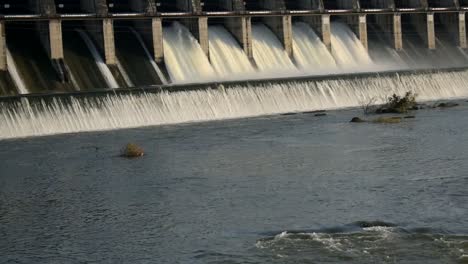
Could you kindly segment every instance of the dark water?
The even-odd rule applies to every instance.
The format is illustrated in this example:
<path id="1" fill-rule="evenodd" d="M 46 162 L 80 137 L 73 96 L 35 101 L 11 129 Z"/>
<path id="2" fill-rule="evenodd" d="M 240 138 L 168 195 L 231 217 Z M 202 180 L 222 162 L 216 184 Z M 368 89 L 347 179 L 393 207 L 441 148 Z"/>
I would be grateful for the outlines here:
<path id="1" fill-rule="evenodd" d="M 398 124 L 353 124 L 347 123 L 358 110 L 331 112 L 323 117 L 306 114 L 119 131 L 58 136 L 0 142 L 0 263 L 468 263 L 468 103 L 458 108 L 417 112 L 417 118 Z M 146 149 L 147 155 L 141 159 L 127 160 L 117 157 L 120 147 L 128 142 L 136 142 Z"/>

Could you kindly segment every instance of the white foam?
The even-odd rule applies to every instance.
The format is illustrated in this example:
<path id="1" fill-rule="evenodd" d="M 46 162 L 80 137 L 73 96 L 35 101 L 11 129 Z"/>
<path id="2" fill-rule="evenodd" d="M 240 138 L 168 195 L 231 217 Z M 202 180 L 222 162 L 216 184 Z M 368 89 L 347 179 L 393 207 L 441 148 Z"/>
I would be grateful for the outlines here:
<path id="1" fill-rule="evenodd" d="M 307 111 L 323 109 L 332 109 L 359 106 L 360 102 L 375 98 L 383 98 L 375 101 L 382 104 L 385 97 L 394 93 L 402 95 L 409 91 L 417 93 L 420 101 L 468 97 L 468 90 L 465 84 L 468 79 L 468 71 L 427 74 L 359 78 L 270 84 L 254 86 L 240 86 L 227 89 L 214 89 L 168 93 L 112 95 L 106 97 L 86 98 L 82 100 L 71 98 L 69 103 L 65 103 L 59 99 L 54 99 L 52 103 L 32 104 L 25 98 L 13 108 L 0 103 L 0 138 L 9 138 L 35 136 L 74 132 L 108 130 L 136 127 L 248 117 L 298 111 Z"/>

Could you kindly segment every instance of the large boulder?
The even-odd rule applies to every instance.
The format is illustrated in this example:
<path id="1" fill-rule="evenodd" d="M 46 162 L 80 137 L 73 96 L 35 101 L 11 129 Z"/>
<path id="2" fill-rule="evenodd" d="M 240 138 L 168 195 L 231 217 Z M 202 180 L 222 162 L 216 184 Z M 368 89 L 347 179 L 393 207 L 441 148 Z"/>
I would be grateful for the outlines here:
<path id="1" fill-rule="evenodd" d="M 130 143 L 124 147 L 122 151 L 121 156 L 127 158 L 136 158 L 144 156 L 144 150 L 136 144 Z"/>

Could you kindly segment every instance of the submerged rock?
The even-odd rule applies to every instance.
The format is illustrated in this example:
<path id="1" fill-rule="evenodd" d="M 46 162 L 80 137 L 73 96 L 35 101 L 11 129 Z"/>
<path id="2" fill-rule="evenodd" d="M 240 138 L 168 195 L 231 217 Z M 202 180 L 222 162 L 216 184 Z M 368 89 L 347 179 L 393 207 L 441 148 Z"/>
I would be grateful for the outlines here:
<path id="1" fill-rule="evenodd" d="M 144 150 L 136 144 L 130 143 L 126 145 L 122 151 L 121 156 L 127 158 L 133 158 L 142 157 L 144 154 Z"/>
<path id="2" fill-rule="evenodd" d="M 296 115 L 299 113 L 295 112 L 290 112 L 286 113 L 282 113 L 281 115 L 283 116 L 287 116 Z"/>
<path id="3" fill-rule="evenodd" d="M 367 122 L 367 121 L 362 119 L 358 117 L 353 117 L 351 121 L 349 122 L 354 123 L 360 123 Z"/>
<path id="4" fill-rule="evenodd" d="M 442 108 L 447 108 L 459 106 L 459 104 L 458 103 L 448 102 L 443 102 L 445 103 L 441 103 L 437 105 L 437 107 Z"/>
<path id="5" fill-rule="evenodd" d="M 379 117 L 381 118 L 374 119 L 373 122 L 378 123 L 400 123 L 402 119 L 401 117 Z"/>
<path id="6" fill-rule="evenodd" d="M 327 114 L 322 112 L 323 113 L 318 113 L 313 116 L 319 117 L 323 116 L 327 116 Z"/>
<path id="7" fill-rule="evenodd" d="M 309 111 L 301 112 L 304 114 L 322 114 L 326 112 L 326 110 L 315 110 L 313 111 Z"/>

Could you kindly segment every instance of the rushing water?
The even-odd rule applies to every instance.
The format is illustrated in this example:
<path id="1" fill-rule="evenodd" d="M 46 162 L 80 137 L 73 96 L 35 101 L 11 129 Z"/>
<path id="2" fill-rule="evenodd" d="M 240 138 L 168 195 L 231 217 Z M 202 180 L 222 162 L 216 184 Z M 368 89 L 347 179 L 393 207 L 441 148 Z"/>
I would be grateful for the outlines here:
<path id="1" fill-rule="evenodd" d="M 10 51 L 7 47 L 6 49 L 7 63 L 8 71 L 10 74 L 18 90 L 19 95 L 20 94 L 25 94 L 29 93 L 20 75 L 15 62 L 12 55 Z"/>
<path id="2" fill-rule="evenodd" d="M 115 78 L 108 67 L 105 63 L 98 51 L 93 42 L 86 32 L 82 30 L 77 30 L 78 33 L 85 43 L 87 47 L 93 56 L 95 61 L 109 88 L 119 88 L 119 86 Z"/>
<path id="3" fill-rule="evenodd" d="M 0 102 L 0 139 L 85 131 L 108 130 L 144 126 L 248 117 L 296 111 L 308 111 L 320 109 L 331 109 L 360 106 L 374 99 L 376 103 L 383 103 L 386 97 L 394 93 L 402 95 L 408 91 L 414 91 L 418 96 L 418 100 L 423 101 L 453 98 L 468 97 L 468 90 L 465 85 L 468 75 L 468 71 L 427 74 L 378 76 L 344 79 L 263 84 L 255 86 L 236 87 L 177 92 L 165 92 L 154 94 L 110 95 L 103 97 L 90 97 L 79 99 L 72 97 L 68 100 L 56 98 L 49 102 L 33 103 L 24 98 L 13 106 Z"/>
<path id="4" fill-rule="evenodd" d="M 233 75 L 239 79 L 242 78 L 242 74 L 252 75 L 256 73 L 256 71 L 247 56 L 241 48 L 235 38 L 222 26 L 210 26 L 209 29 L 210 59 L 212 65 L 219 77 L 224 78 L 233 78 Z"/>
<path id="5" fill-rule="evenodd" d="M 360 41 L 347 25 L 339 22 L 335 22 L 331 24 L 331 33 L 332 52 L 338 64 L 344 67 L 364 67 L 372 64 L 373 63 L 367 51 Z"/>
<path id="6" fill-rule="evenodd" d="M 297 75 L 297 69 L 284 49 L 283 45 L 276 36 L 268 27 L 263 24 L 253 24 L 252 27 L 253 49 L 254 58 L 258 68 L 262 71 L 290 72 Z"/>
<path id="7" fill-rule="evenodd" d="M 168 82 L 166 78 L 153 58 L 151 54 L 145 44 L 142 38 L 138 32 L 134 29 L 130 27 L 129 29 L 134 36 L 138 41 L 144 51 L 154 70 L 157 74 L 162 83 L 163 84 L 167 84 Z"/>
<path id="8" fill-rule="evenodd" d="M 322 117 L 306 114 L 291 116 L 277 116 L 194 124 L 0 141 L 0 263 L 357 263 L 394 263 L 461 264 L 467 262 L 468 254 L 468 159 L 467 144 L 468 104 L 461 101 L 462 106 L 451 109 L 418 111 L 416 119 L 406 120 L 400 124 L 350 124 L 350 117 L 363 114 L 360 110 L 333 111 Z M 128 142 L 137 142 L 147 151 L 142 159 L 126 160 L 118 157 L 119 149 Z M 455 77 L 447 75 L 445 82 Z"/>
<path id="9" fill-rule="evenodd" d="M 296 63 L 305 71 L 308 71 L 312 73 L 319 71 L 327 70 L 332 71 L 338 69 L 335 60 L 327 48 L 321 41 L 321 40 L 308 24 L 301 22 L 293 24 L 293 42 L 294 48 L 293 52 Z"/>
<path id="10" fill-rule="evenodd" d="M 164 37 L 164 57 L 166 66 L 172 81 L 180 83 L 201 81 L 215 79 L 215 72 L 206 55 L 203 51 L 198 42 L 186 27 L 175 21 L 170 27 L 164 27 L 163 33 Z"/>

